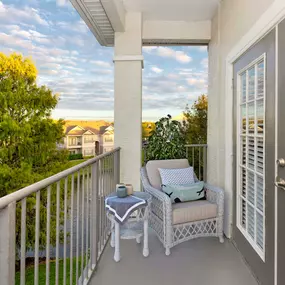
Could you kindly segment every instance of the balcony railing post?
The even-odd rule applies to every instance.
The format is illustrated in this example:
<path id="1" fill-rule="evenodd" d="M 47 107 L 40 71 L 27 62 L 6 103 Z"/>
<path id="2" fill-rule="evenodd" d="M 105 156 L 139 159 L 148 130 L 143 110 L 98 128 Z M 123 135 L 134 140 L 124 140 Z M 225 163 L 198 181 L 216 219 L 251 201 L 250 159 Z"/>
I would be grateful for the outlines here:
<path id="1" fill-rule="evenodd" d="M 207 182 L 207 145 L 203 147 L 203 179 L 206 183 Z"/>
<path id="2" fill-rule="evenodd" d="M 91 249 L 91 257 L 92 269 L 94 269 L 97 263 L 98 249 L 98 236 L 99 232 L 98 228 L 99 224 L 98 217 L 99 219 L 98 212 L 98 201 L 99 181 L 99 162 L 95 162 L 92 166 L 92 173 L 91 177 L 92 189 L 92 194 L 91 215 L 91 235 L 92 239 L 91 244 L 92 248 Z"/>
<path id="3" fill-rule="evenodd" d="M 120 150 L 119 150 L 114 153 L 114 184 L 120 183 Z"/>
<path id="4" fill-rule="evenodd" d="M 0 270 L 1 284 L 5 284 L 14 285 L 15 283 L 15 235 L 16 211 L 15 213 L 16 207 L 16 203 L 12 201 L 9 205 L 2 209 L 0 209 L 0 223 L 1 227 L 0 238 Z"/>

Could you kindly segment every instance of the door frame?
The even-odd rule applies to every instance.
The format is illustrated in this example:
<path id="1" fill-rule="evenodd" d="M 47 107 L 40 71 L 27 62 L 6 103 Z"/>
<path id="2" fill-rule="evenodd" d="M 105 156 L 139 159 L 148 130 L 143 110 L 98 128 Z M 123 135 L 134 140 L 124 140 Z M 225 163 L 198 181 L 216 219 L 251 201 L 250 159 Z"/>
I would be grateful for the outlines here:
<path id="1" fill-rule="evenodd" d="M 233 172 L 235 168 L 233 156 L 234 155 L 233 142 L 234 137 L 233 132 L 233 125 L 234 121 L 232 116 L 233 112 L 234 99 L 233 88 L 233 64 L 242 54 L 266 35 L 271 30 L 276 27 L 276 61 L 275 66 L 276 70 L 275 95 L 276 107 L 278 103 L 278 25 L 285 17 L 285 0 L 275 0 L 267 10 L 251 28 L 232 49 L 227 56 L 226 59 L 225 102 L 225 182 L 225 189 L 229 196 L 229 211 L 230 215 L 229 219 L 230 227 L 230 231 L 229 236 L 232 237 L 233 221 L 234 214 L 233 211 L 233 197 L 233 180 L 234 182 Z M 274 274 L 274 284 L 277 285 L 277 216 L 277 198 L 278 192 L 276 187 L 275 190 L 275 247 Z M 277 147 L 275 147 L 275 159 L 277 159 Z M 278 129 L 278 119 L 274 128 Z M 276 119 L 278 115 L 278 109 L 276 109 Z M 276 142 L 277 144 L 277 137 L 278 133 L 276 130 Z M 277 172 L 277 168 L 275 164 L 275 175 Z"/>

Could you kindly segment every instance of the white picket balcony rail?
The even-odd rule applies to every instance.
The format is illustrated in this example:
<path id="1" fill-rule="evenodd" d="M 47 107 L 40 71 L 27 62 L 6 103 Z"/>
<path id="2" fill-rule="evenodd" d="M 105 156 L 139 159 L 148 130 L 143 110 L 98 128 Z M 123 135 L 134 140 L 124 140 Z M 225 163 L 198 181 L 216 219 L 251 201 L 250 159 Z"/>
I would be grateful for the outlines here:
<path id="1" fill-rule="evenodd" d="M 63 260 L 63 284 L 88 284 L 109 237 L 109 229 L 104 206 L 105 196 L 112 192 L 119 181 L 120 165 L 120 147 L 112 151 L 89 160 L 6 196 L 0 198 L 0 272 L 1 284 L 15 285 L 15 264 L 17 255 L 20 265 L 20 285 L 26 285 L 27 223 L 27 203 L 30 203 L 29 197 L 35 197 L 36 202 L 33 210 L 35 214 L 35 234 L 33 250 L 34 264 L 34 285 L 39 284 L 39 254 L 42 246 L 45 256 L 46 278 L 46 285 L 50 284 L 51 279 L 50 270 L 51 251 L 55 249 L 55 284 L 59 285 L 60 261 Z M 17 221 L 20 225 L 19 242 L 16 246 L 16 229 Z M 51 228 L 55 224 L 55 241 L 52 245 Z M 45 236 L 45 244 L 40 244 L 43 232 Z M 45 228 L 40 226 L 44 216 Z M 67 283 L 67 273 L 69 269 L 69 279 Z M 59 252 L 63 248 L 63 255 Z M 69 258 L 69 266 L 66 265 Z M 72 265 L 75 259 L 75 266 Z M 40 211 L 44 210 L 45 214 Z"/>

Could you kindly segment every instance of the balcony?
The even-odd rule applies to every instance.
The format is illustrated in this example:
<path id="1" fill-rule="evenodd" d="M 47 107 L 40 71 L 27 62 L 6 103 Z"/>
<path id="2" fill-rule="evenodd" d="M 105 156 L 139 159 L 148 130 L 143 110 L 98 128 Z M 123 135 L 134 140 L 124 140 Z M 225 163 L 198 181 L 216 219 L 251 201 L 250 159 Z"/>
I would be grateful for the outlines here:
<path id="1" fill-rule="evenodd" d="M 252 285 L 257 284 L 240 255 L 229 239 L 222 245 L 217 238 L 200 238 L 185 242 L 173 248 L 170 256 L 164 255 L 164 248 L 154 233 L 150 230 L 149 241 L 150 255 L 146 259 L 142 254 L 142 247 L 134 241 L 121 241 L 121 248 L 122 260 L 117 264 L 113 259 L 113 249 L 109 246 L 110 224 L 106 217 L 104 206 L 105 197 L 114 190 L 115 184 L 119 182 L 120 164 L 120 149 L 118 148 L 108 153 L 104 154 L 15 192 L 0 199 L 0 273 L 3 284 L 14 285 L 16 276 L 16 284 L 42 284 L 39 280 L 45 284 L 59 284 L 59 280 L 64 280 L 64 284 L 95 284 L 103 285 L 116 284 L 121 285 L 133 282 L 138 285 L 147 284 L 188 284 L 191 280 L 191 284 L 228 284 L 235 285 L 239 284 Z M 197 177 L 206 177 L 206 157 L 207 145 L 188 145 L 187 155 L 190 162 L 195 168 Z M 35 235 L 32 248 L 27 246 L 28 236 L 30 230 L 27 226 L 31 213 L 27 214 L 28 205 L 31 197 L 35 197 L 35 204 L 33 208 Z M 26 256 L 32 256 L 34 268 L 27 268 Z M 19 265 L 16 274 L 15 269 L 16 260 Z"/>

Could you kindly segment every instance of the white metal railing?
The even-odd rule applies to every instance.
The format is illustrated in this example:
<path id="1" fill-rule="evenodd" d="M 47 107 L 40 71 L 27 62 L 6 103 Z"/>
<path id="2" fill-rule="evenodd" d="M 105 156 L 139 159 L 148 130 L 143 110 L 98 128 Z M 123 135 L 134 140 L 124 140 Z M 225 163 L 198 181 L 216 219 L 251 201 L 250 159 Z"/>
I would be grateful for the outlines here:
<path id="1" fill-rule="evenodd" d="M 190 165 L 193 166 L 195 172 L 198 179 L 200 180 L 207 181 L 207 151 L 208 145 L 206 144 L 187 144 L 186 146 L 185 144 L 186 157 L 188 160 Z M 144 165 L 147 163 L 147 159 L 146 154 L 147 144 L 142 147 L 142 152 L 143 160 L 142 164 Z"/>
<path id="2" fill-rule="evenodd" d="M 207 151 L 208 145 L 206 144 L 188 144 L 190 145 L 186 145 L 186 156 L 189 162 L 189 163 L 194 169 L 196 175 L 199 180 L 207 181 Z"/>
<path id="3" fill-rule="evenodd" d="M 40 273 L 39 268 L 40 253 L 42 250 L 45 260 L 45 284 L 59 284 L 59 279 L 63 280 L 63 284 L 88 284 L 91 276 L 95 269 L 109 236 L 109 222 L 106 217 L 104 204 L 105 196 L 112 192 L 119 181 L 120 165 L 120 149 L 118 148 L 112 151 L 91 159 L 87 161 L 20 190 L 0 198 L 0 272 L 1 284 L 15 285 L 15 263 L 17 258 L 20 265 L 19 284 L 26 285 L 26 257 L 28 251 L 33 253 L 34 261 L 34 285 L 39 284 Z M 55 260 L 55 280 L 51 280 L 51 259 Z M 29 235 L 30 223 L 34 223 L 34 235 Z M 69 276 L 67 281 L 68 272 Z"/>

